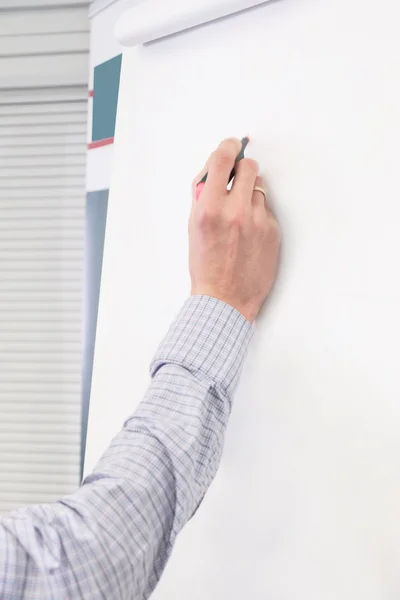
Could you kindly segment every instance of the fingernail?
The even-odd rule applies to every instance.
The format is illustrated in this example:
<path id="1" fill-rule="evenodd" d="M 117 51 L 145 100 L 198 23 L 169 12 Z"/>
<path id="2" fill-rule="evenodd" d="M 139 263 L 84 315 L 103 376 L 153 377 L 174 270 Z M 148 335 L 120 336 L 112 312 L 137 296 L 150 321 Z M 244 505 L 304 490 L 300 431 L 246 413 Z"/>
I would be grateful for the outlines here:
<path id="1" fill-rule="evenodd" d="M 196 200 L 197 202 L 205 186 L 205 183 L 199 183 L 196 187 L 196 192 L 195 194 Z"/>

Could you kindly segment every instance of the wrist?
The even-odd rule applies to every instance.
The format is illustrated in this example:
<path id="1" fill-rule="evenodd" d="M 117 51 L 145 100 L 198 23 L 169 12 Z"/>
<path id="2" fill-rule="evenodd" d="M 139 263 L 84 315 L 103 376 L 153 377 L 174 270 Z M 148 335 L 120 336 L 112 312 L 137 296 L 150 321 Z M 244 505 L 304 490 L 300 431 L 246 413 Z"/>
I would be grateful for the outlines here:
<path id="1" fill-rule="evenodd" d="M 203 296 L 216 299 L 226 304 L 237 311 L 251 324 L 253 324 L 256 318 L 259 311 L 255 307 L 254 303 L 245 303 L 240 301 L 225 294 L 216 291 L 212 289 L 207 289 L 206 287 L 202 287 L 201 290 L 195 289 L 197 288 L 192 288 L 191 293 L 191 297 L 199 296 Z"/>
<path id="2" fill-rule="evenodd" d="M 193 295 L 185 304 L 171 327 L 169 332 L 159 348 L 152 364 L 151 370 L 153 377 L 163 365 L 170 363 L 179 364 L 201 379 L 211 380 L 231 394 L 237 385 L 239 375 L 252 335 L 253 329 L 244 317 L 232 306 L 216 298 L 203 295 Z"/>

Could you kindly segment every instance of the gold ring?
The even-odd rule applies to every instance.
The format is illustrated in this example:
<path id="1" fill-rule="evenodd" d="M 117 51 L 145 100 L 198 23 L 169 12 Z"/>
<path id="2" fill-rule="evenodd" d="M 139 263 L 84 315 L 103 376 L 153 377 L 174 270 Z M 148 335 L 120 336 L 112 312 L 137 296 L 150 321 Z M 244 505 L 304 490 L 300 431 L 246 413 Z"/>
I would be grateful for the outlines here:
<path id="1" fill-rule="evenodd" d="M 264 196 L 265 202 L 267 202 L 267 196 L 266 192 L 262 187 L 258 186 L 256 186 L 253 191 L 255 192 L 259 192 L 263 194 Z"/>

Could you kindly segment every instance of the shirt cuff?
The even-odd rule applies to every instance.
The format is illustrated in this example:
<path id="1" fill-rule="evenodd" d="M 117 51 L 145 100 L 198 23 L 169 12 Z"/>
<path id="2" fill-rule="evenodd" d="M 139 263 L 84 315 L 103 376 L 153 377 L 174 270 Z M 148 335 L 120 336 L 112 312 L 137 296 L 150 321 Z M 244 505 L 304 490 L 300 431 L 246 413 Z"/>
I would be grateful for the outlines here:
<path id="1" fill-rule="evenodd" d="M 165 364 L 178 364 L 185 368 L 200 379 L 207 380 L 219 385 L 228 395 L 232 395 L 237 385 L 242 367 L 252 335 L 253 329 L 250 323 L 235 309 L 222 301 L 206 296 L 193 296 L 187 300 L 160 346 L 151 365 L 151 373 L 152 377 Z"/>

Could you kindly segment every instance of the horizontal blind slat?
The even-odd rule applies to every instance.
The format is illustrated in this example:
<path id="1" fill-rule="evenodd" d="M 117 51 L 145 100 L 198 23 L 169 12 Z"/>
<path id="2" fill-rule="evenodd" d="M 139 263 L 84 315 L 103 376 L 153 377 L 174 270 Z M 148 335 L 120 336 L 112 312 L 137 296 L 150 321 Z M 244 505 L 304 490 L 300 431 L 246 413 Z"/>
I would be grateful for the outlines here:
<path id="1" fill-rule="evenodd" d="M 29 498 L 28 503 L 38 503 L 56 501 L 63 495 L 66 493 L 66 487 L 68 490 L 68 484 L 50 484 L 42 485 L 34 483 L 22 482 L 19 485 L 14 482 L 5 483 L 0 492 L 0 501 L 5 498 L 15 497 L 16 499 L 21 493 L 21 497 Z M 77 486 L 73 485 L 72 481 L 69 481 L 70 491 L 71 492 L 75 490 Z"/>
<path id="2" fill-rule="evenodd" d="M 46 133 L 27 135 L 21 134 L 17 136 L 0 136 L 0 150 L 7 151 L 7 148 L 18 147 L 21 153 L 25 152 L 25 148 L 32 146 L 36 148 L 37 153 L 40 152 L 39 147 L 42 146 L 61 146 L 64 148 L 70 145 L 86 145 L 86 131 L 73 132 L 67 131 L 64 133 L 56 132 L 56 131 L 50 134 Z"/>
<path id="3" fill-rule="evenodd" d="M 26 443 L 37 442 L 37 444 L 54 443 L 58 441 L 61 445 L 62 442 L 67 444 L 71 442 L 71 436 L 76 441 L 79 437 L 80 431 L 76 430 L 71 433 L 66 427 L 65 431 L 52 432 L 40 431 L 39 430 L 26 432 L 12 431 L 3 431 L 1 437 L 0 444 L 0 448 L 9 443 L 16 444 L 19 442 Z"/>
<path id="4" fill-rule="evenodd" d="M 69 114 L 80 113 L 87 114 L 87 99 L 81 101 L 63 102 L 42 102 L 38 104 L 32 103 L 22 104 L 0 105 L 0 118 L 6 116 L 10 116 L 12 117 L 20 115 L 47 114 Z"/>
<path id="5" fill-rule="evenodd" d="M 63 195 L 51 194 L 46 196 L 42 195 L 38 197 L 30 196 L 28 191 L 26 196 L 10 198 L 12 197 L 1 198 L 2 213 L 6 216 L 6 211 L 10 211 L 17 210 L 21 211 L 26 209 L 38 211 L 42 210 L 69 209 L 84 208 L 86 210 L 85 201 L 81 194 L 69 195 L 61 196 Z"/>
<path id="6" fill-rule="evenodd" d="M 15 491 L 14 493 L 10 491 L 4 492 L 0 491 L 0 507 L 12 505 L 13 501 L 18 505 L 24 506 L 28 504 L 54 503 L 59 500 L 60 495 L 59 491 L 55 491 L 47 493 L 41 492 L 37 493 L 25 491 Z M 71 484 L 69 492 L 65 492 L 65 495 L 72 492 L 77 488 Z M 3 508 L 2 511 L 4 513 Z"/>
<path id="7" fill-rule="evenodd" d="M 40 317 L 45 314 L 50 317 L 57 318 L 64 318 L 68 316 L 72 318 L 78 318 L 82 311 L 82 305 L 81 298 L 73 301 L 69 298 L 60 297 L 56 304 L 52 298 L 30 298 L 28 299 L 19 297 L 13 301 L 6 297 L 1 299 L 0 304 L 0 322 L 9 314 L 15 318 L 18 314 L 22 314 Z"/>
<path id="8" fill-rule="evenodd" d="M 31 127 L 35 127 L 51 125 L 55 127 L 58 125 L 63 126 L 66 124 L 77 124 L 77 123 L 85 125 L 87 120 L 87 113 L 83 111 L 77 112 L 55 113 L 56 112 L 40 113 L 34 112 L 31 114 L 15 114 L 14 116 L 10 114 L 4 115 L 0 113 L 0 136 L 7 128 L 11 129 L 15 128 L 16 132 L 21 128 L 26 129 L 27 126 Z"/>
<path id="9" fill-rule="evenodd" d="M 16 420 L 11 420 L 6 418 L 0 421 L 0 434 L 3 438 L 10 434 L 17 434 L 24 435 L 28 434 L 33 436 L 50 435 L 63 435 L 67 436 L 70 434 L 79 435 L 80 431 L 80 419 L 68 417 L 64 414 L 60 420 L 60 415 L 55 414 L 50 418 L 43 415 L 41 419 L 37 419 L 28 412 L 24 421 L 20 415 L 16 415 Z"/>
<path id="10" fill-rule="evenodd" d="M 29 415 L 36 419 L 40 419 L 45 416 L 60 415 L 72 416 L 80 422 L 78 411 L 80 405 L 80 401 L 73 401 L 60 403 L 56 403 L 53 401 L 47 403 L 37 397 L 34 402 L 27 398 L 21 396 L 18 401 L 14 401 L 3 399 L 0 405 L 0 414 L 9 416 L 12 415 L 16 418 L 20 418 L 20 415 Z"/>
<path id="11" fill-rule="evenodd" d="M 38 226 L 36 221 L 43 222 L 47 225 L 55 223 L 61 223 L 64 227 L 70 224 L 75 226 L 78 219 L 82 227 L 85 214 L 85 208 L 82 203 L 79 207 L 68 205 L 60 205 L 53 204 L 53 206 L 45 207 L 36 207 L 32 208 L 25 206 L 23 210 L 19 207 L 3 207 L 0 211 L 2 222 L 8 223 L 11 226 L 15 224 L 24 224 L 25 226 L 32 222 L 32 227 Z"/>
<path id="12" fill-rule="evenodd" d="M 85 164 L 81 160 L 81 164 L 67 165 L 53 165 L 13 166 L 8 165 L 3 167 L 0 172 L 0 185 L 2 185 L 2 180 L 5 180 L 4 183 L 11 179 L 15 188 L 15 180 L 17 177 L 19 186 L 23 179 L 37 179 L 39 178 L 45 180 L 56 177 L 64 179 L 68 177 L 75 178 L 81 178 L 83 182 L 85 175 Z"/>
<path id="13" fill-rule="evenodd" d="M 59 101 L 63 103 L 67 102 L 82 101 L 87 101 L 88 92 L 87 85 L 69 85 L 53 87 L 48 87 L 3 89 L 0 95 L 0 105 L 7 106 L 12 106 L 16 104 L 20 104 L 25 105 L 34 103 L 38 104 L 51 102 L 55 103 Z"/>
<path id="14" fill-rule="evenodd" d="M 25 145 L 23 144 L 0 146 L 0 158 L 3 164 L 10 163 L 37 160 L 41 164 L 47 160 L 53 159 L 59 161 L 62 159 L 75 160 L 79 159 L 82 160 L 86 158 L 86 144 L 80 143 L 59 144 L 50 142 L 49 143 L 35 144 L 31 144 Z M 37 151 L 40 144 L 40 152 Z"/>
<path id="15" fill-rule="evenodd" d="M 75 376 L 81 362 L 78 358 L 73 359 L 71 352 L 67 362 L 66 357 L 67 353 L 63 352 L 52 357 L 52 360 L 47 361 L 36 359 L 24 363 L 22 359 L 19 359 L 18 364 L 12 363 L 11 360 L 11 356 L 9 356 L 4 360 L 0 359 L 0 366 L 2 370 L 10 375 L 18 373 L 28 376 L 32 374 L 37 375 L 43 374 L 58 375 L 64 378 L 70 374 Z M 3 345 L 7 347 L 7 342 Z"/>
<path id="16" fill-rule="evenodd" d="M 51 155 L 36 155 L 27 155 L 19 154 L 16 156 L 8 154 L 5 156 L 0 156 L 0 168 L 5 169 L 30 169 L 34 167 L 44 168 L 48 169 L 50 167 L 60 167 L 64 168 L 68 166 L 73 166 L 75 167 L 85 165 L 84 156 L 84 151 L 80 154 L 75 153 L 67 154 L 59 154 L 55 152 Z M 14 174 L 12 170 L 10 174 Z"/>
<path id="17" fill-rule="evenodd" d="M 47 472 L 41 469 L 39 473 L 32 470 L 24 472 L 18 471 L 5 471 L 4 477 L 2 483 L 2 488 L 6 491 L 9 483 L 11 488 L 13 481 L 15 484 L 15 490 L 22 484 L 34 484 L 38 487 L 43 486 L 47 487 L 51 484 L 59 485 L 60 484 L 65 484 L 65 482 L 72 482 L 71 475 L 77 475 L 73 472 L 71 473 L 59 471 Z"/>
<path id="18" fill-rule="evenodd" d="M 81 52 L 85 53 L 89 52 L 89 36 L 87 32 L 60 32 L 58 33 L 48 33 L 45 35 L 17 35 L 0 37 L 0 55 L 5 56 L 25 56 L 31 54 L 37 55 L 46 54 L 54 55 L 56 53 L 60 53 Z"/>
<path id="19" fill-rule="evenodd" d="M 39 389 L 16 389 L 9 386 L 7 390 L 1 389 L 0 392 L 0 401 L 7 403 L 11 402 L 14 404 L 18 402 L 24 403 L 29 402 L 48 404 L 54 407 L 54 390 L 50 389 L 41 390 Z M 73 406 L 77 408 L 80 406 L 80 398 L 76 396 L 75 388 L 71 390 L 66 390 L 63 388 L 59 388 L 56 393 L 62 394 L 63 402 L 68 404 L 68 406 Z"/>
<path id="20" fill-rule="evenodd" d="M 13 240 L 16 246 L 18 241 L 29 240 L 46 242 L 52 240 L 60 241 L 65 240 L 66 243 L 70 242 L 83 241 L 83 228 L 82 223 L 73 219 L 69 224 L 67 219 L 63 221 L 60 219 L 58 223 L 52 227 L 50 223 L 43 222 L 43 228 L 33 227 L 31 224 L 18 221 L 8 225 L 2 224 L 0 218 L 1 243 L 12 242 Z"/>
<path id="21" fill-rule="evenodd" d="M 57 10 L 45 9 L 37 11 L 32 10 L 20 11 L 7 11 L 2 16 L 2 24 L 3 32 L 7 32 L 7 36 L 14 35 L 62 33 L 66 31 L 83 32 L 88 31 L 89 25 L 87 11 L 86 7 L 71 7 Z"/>
<path id="22" fill-rule="evenodd" d="M 50 188 L 38 187 L 34 189 L 15 188 L 7 190 L 7 192 L 1 192 L 2 203 L 14 201 L 14 199 L 20 199 L 26 201 L 39 200 L 43 201 L 48 200 L 62 200 L 67 201 L 70 199 L 75 199 L 79 198 L 82 199 L 83 191 L 81 188 L 77 189 L 76 187 L 62 186 L 58 185 L 57 187 Z"/>
<path id="23" fill-rule="evenodd" d="M 48 460 L 40 460 L 40 457 L 35 456 L 31 457 L 28 453 L 21 460 L 20 456 L 15 456 L 14 461 L 2 461 L 4 471 L 10 473 L 17 475 L 18 474 L 26 474 L 28 472 L 33 472 L 37 471 L 39 474 L 39 478 L 41 473 L 46 474 L 57 474 L 61 477 L 75 476 L 79 476 L 79 467 L 76 465 L 72 465 L 68 462 L 63 460 L 61 464 L 48 463 Z"/>
<path id="24" fill-rule="evenodd" d="M 17 143 L 20 138 L 43 136 L 58 136 L 75 134 L 79 135 L 86 129 L 82 127 L 82 121 L 77 118 L 69 122 L 59 123 L 55 122 L 33 124 L 23 126 L 11 125 L 2 125 L 0 119 L 0 135 L 3 145 L 6 145 L 10 136 Z"/>

